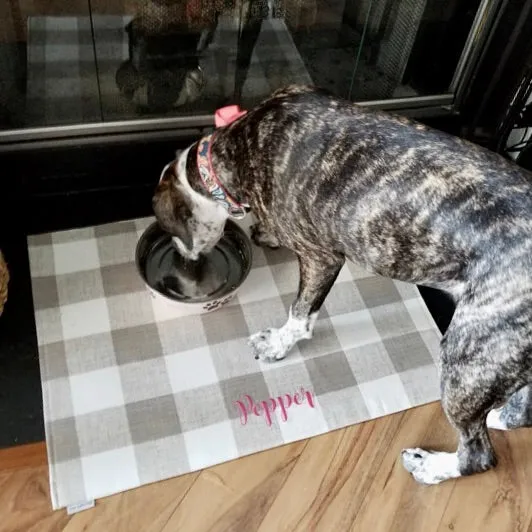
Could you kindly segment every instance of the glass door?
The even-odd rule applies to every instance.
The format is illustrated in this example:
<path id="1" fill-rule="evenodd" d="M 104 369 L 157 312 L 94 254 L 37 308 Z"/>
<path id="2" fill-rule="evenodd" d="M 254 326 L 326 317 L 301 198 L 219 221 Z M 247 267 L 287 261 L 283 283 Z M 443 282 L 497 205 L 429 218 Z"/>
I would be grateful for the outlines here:
<path id="1" fill-rule="evenodd" d="M 100 121 L 101 115 L 98 94 L 98 82 L 92 35 L 89 4 L 87 0 L 50 1 L 0 0 L 0 130 L 73 124 Z"/>
<path id="2" fill-rule="evenodd" d="M 199 114 L 212 114 L 214 109 L 227 103 L 238 103 L 244 106 L 253 105 L 281 86 L 293 83 L 312 83 L 312 78 L 296 45 L 285 9 L 266 0 L 140 0 L 128 3 L 125 10 L 111 8 L 108 0 L 92 0 L 96 56 L 102 102 L 103 119 L 107 121 Z"/>
<path id="3" fill-rule="evenodd" d="M 418 99 L 451 102 L 460 76 L 486 19 L 482 17 L 497 1 L 483 0 L 0 0 L 0 138 L 23 132 L 45 135 L 49 128 L 61 127 L 65 135 L 97 127 L 110 130 L 156 128 L 160 123 L 180 125 L 209 123 L 215 108 L 234 102 L 248 108 L 269 95 L 274 89 L 292 83 L 315 84 L 356 102 L 376 103 L 393 108 Z"/>

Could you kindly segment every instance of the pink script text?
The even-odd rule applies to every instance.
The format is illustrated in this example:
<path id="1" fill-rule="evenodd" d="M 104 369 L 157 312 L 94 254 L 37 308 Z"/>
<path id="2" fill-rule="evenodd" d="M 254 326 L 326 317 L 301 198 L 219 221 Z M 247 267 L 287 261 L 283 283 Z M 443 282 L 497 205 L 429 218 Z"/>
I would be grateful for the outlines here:
<path id="1" fill-rule="evenodd" d="M 263 416 L 268 426 L 272 426 L 272 417 L 275 411 L 278 411 L 282 420 L 286 422 L 288 418 L 288 411 L 293 407 L 307 405 L 312 408 L 315 408 L 314 400 L 312 392 L 305 390 L 301 387 L 300 391 L 290 394 L 286 394 L 276 397 L 256 402 L 250 395 L 246 394 L 241 399 L 234 402 L 235 405 L 239 412 L 241 425 L 246 425 L 250 415 L 259 416 Z"/>

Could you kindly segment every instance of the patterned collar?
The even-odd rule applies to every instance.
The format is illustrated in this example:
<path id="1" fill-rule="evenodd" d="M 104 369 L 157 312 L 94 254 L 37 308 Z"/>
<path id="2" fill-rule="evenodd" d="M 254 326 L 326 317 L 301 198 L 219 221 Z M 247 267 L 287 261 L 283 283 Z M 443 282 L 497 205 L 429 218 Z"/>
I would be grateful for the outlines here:
<path id="1" fill-rule="evenodd" d="M 215 132 L 204 137 L 199 141 L 197 151 L 197 164 L 201 180 L 204 186 L 214 199 L 223 206 L 234 219 L 241 219 L 245 217 L 249 209 L 249 205 L 239 203 L 228 193 L 216 175 L 212 166 L 211 151 L 212 142 Z"/>

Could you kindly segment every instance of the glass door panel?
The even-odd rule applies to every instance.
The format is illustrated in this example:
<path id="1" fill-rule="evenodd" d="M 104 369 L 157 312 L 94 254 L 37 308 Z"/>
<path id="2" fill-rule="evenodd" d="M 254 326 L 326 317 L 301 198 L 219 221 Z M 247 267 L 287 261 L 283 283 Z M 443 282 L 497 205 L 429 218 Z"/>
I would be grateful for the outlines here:
<path id="1" fill-rule="evenodd" d="M 315 84 L 354 101 L 387 100 L 450 93 L 453 76 L 482 0 L 0 0 L 0 130 L 14 130 L 50 126 L 95 124 L 154 118 L 189 117 L 212 114 L 218 106 L 235 102 L 249 108 L 269 95 L 274 89 L 293 83 Z"/>
<path id="2" fill-rule="evenodd" d="M 350 77 L 349 89 L 346 93 L 343 84 L 337 82 L 341 95 L 356 101 L 381 100 L 443 94 L 450 92 L 452 79 L 482 0 L 348 0 L 343 21 L 346 26 L 360 35 L 355 66 Z M 345 81 L 349 68 L 340 77 Z"/>
<path id="3" fill-rule="evenodd" d="M 249 106 L 268 96 L 275 88 L 292 83 L 311 83 L 312 80 L 296 47 L 284 17 L 277 14 L 274 6 L 266 0 L 243 1 L 239 0 L 140 0 L 126 4 L 126 10 L 118 6 L 114 11 L 107 0 L 92 0 L 96 52 L 104 120 L 109 121 L 132 118 L 200 114 L 211 114 L 217 106 L 235 102 Z"/>
<path id="4" fill-rule="evenodd" d="M 91 0 L 103 120 L 108 121 L 196 114 L 211 114 L 216 107 L 229 103 L 238 103 L 247 107 L 257 103 L 277 88 L 290 83 L 308 83 L 327 88 L 337 95 L 357 101 L 378 100 L 448 93 L 451 80 L 481 0 L 135 0 Z"/>
<path id="5" fill-rule="evenodd" d="M 101 121 L 101 112 L 88 0 L 0 0 L 0 130 L 76 124 Z"/>

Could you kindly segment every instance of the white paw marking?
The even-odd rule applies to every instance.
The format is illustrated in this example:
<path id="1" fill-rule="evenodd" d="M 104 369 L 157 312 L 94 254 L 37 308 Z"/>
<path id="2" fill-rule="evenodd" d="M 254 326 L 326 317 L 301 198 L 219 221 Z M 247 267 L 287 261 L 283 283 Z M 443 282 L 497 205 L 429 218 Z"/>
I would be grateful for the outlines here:
<path id="1" fill-rule="evenodd" d="M 489 412 L 486 419 L 487 427 L 491 429 L 502 430 L 509 430 L 509 429 L 505 422 L 501 418 L 501 414 L 502 408 L 500 409 L 494 409 Z"/>
<path id="2" fill-rule="evenodd" d="M 317 313 L 310 316 L 304 319 L 298 318 L 294 318 L 290 309 L 289 317 L 286 323 L 280 329 L 270 328 L 252 335 L 247 342 L 251 347 L 256 359 L 260 359 L 264 361 L 269 361 L 282 360 L 299 340 L 312 338 L 313 328 L 317 317 Z"/>
<path id="3" fill-rule="evenodd" d="M 270 328 L 255 334 L 250 337 L 248 342 L 254 352 L 255 358 L 270 361 L 283 359 L 287 355 L 287 350 L 282 338 L 281 330 Z"/>
<path id="4" fill-rule="evenodd" d="M 433 485 L 454 478 L 460 477 L 461 475 L 459 470 L 457 453 L 435 452 L 428 451 L 418 448 L 406 449 L 402 451 L 402 459 L 405 469 L 410 472 L 416 481 L 423 484 Z"/>

